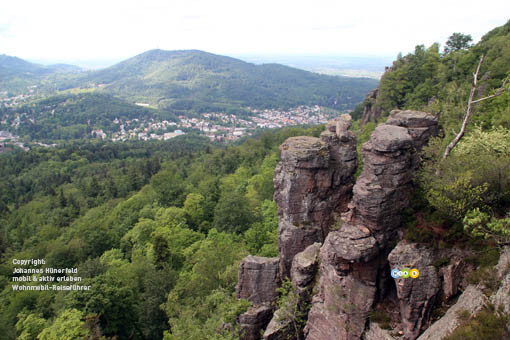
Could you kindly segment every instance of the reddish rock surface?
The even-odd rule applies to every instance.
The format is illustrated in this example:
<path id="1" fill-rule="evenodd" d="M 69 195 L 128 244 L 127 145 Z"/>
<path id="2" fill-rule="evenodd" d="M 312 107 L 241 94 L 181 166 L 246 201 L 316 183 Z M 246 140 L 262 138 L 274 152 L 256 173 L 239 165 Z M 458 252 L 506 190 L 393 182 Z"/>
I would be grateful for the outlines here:
<path id="1" fill-rule="evenodd" d="M 383 231 L 379 233 L 380 241 L 389 234 L 387 230 L 399 227 L 401 210 L 408 204 L 408 199 L 412 190 L 411 182 L 412 178 L 412 138 L 408 133 L 406 128 L 389 125 L 379 125 L 373 132 L 369 141 L 363 145 L 362 151 L 363 163 L 363 170 L 353 189 L 353 198 L 350 204 L 352 220 L 350 222 L 366 227 L 373 233 Z"/>
<path id="2" fill-rule="evenodd" d="M 378 102 L 378 96 L 379 90 L 375 89 L 370 91 L 365 100 L 365 104 L 361 120 L 361 126 L 363 126 L 369 122 L 376 122 L 379 118 L 381 116 L 382 110 Z"/>
<path id="3" fill-rule="evenodd" d="M 427 113 L 418 111 L 406 110 L 405 111 L 399 110 L 393 110 L 386 122 L 386 124 L 399 126 L 407 128 L 409 133 L 412 137 L 415 148 L 419 151 L 423 146 L 427 144 L 430 137 L 438 135 L 438 118 L 434 115 Z"/>
<path id="4" fill-rule="evenodd" d="M 248 256 L 242 260 L 239 266 L 238 277 L 238 282 L 236 288 L 236 298 L 241 299 L 241 298 L 249 300 L 254 304 L 271 303 L 276 299 L 277 294 L 276 289 L 279 283 L 278 266 L 279 261 L 278 258 L 268 258 L 253 256 Z"/>
<path id="5" fill-rule="evenodd" d="M 313 340 L 336 339 L 360 339 L 365 327 L 366 319 L 373 304 L 376 291 L 377 272 L 380 265 L 379 259 L 375 258 L 377 252 L 376 239 L 351 225 L 343 225 L 340 231 L 334 231 L 329 234 L 320 252 L 321 265 L 320 272 L 319 292 L 313 299 L 313 304 L 308 316 L 308 322 L 305 329 L 306 339 Z"/>
<path id="6" fill-rule="evenodd" d="M 476 315 L 481 310 L 488 305 L 489 302 L 487 298 L 481 290 L 473 285 L 469 285 L 460 296 L 457 302 L 451 307 L 448 310 L 444 316 L 429 327 L 417 340 L 436 340 L 445 338 L 449 335 L 463 322 L 461 316 L 464 311 L 469 311 L 471 316 Z"/>
<path id="7" fill-rule="evenodd" d="M 244 332 L 242 338 L 244 340 L 259 340 L 261 330 L 265 329 L 271 319 L 273 310 L 270 306 L 266 305 L 260 305 L 253 307 L 249 308 L 247 312 L 244 313 L 239 316 L 239 323 L 242 328 Z"/>
<path id="8" fill-rule="evenodd" d="M 291 281 L 298 294 L 307 300 L 308 295 L 313 287 L 314 280 L 318 269 L 319 259 L 319 255 L 321 244 L 319 243 L 315 243 L 308 247 L 303 251 L 299 253 L 294 257 L 291 269 Z"/>
<path id="9" fill-rule="evenodd" d="M 286 140 L 281 146 L 281 159 L 275 170 L 274 180 L 275 190 L 274 198 L 278 206 L 279 221 L 280 278 L 290 277 L 290 270 L 294 256 L 315 242 L 323 242 L 336 215 L 346 210 L 347 204 L 350 199 L 353 182 L 353 177 L 357 164 L 355 136 L 348 129 L 351 123 L 350 116 L 343 115 L 329 123 L 320 138 L 308 137 L 293 137 Z"/>
<path id="10" fill-rule="evenodd" d="M 386 123 L 378 126 L 362 149 L 364 169 L 353 187 L 353 176 L 357 166 L 356 139 L 348 129 L 351 123 L 350 116 L 344 115 L 328 123 L 320 138 L 308 137 L 291 137 L 281 145 L 281 159 L 274 173 L 275 196 L 279 218 L 279 259 L 267 259 L 250 256 L 241 262 L 236 292 L 237 298 L 246 298 L 255 303 L 258 308 L 274 301 L 276 285 L 285 277 L 290 277 L 302 300 L 310 299 L 317 268 L 320 262 L 320 274 L 304 334 L 308 340 L 360 340 L 366 331 L 368 315 L 388 278 L 388 265 L 389 241 L 396 240 L 402 210 L 406 207 L 413 188 L 412 179 L 419 161 L 418 152 L 430 136 L 437 134 L 437 119 L 429 114 L 413 111 L 393 111 Z M 429 288 L 423 288 L 418 280 L 408 282 L 397 289 L 406 336 L 413 340 L 426 323 L 431 304 L 440 285 L 438 273 L 432 271 L 429 260 L 418 260 L 411 248 L 403 246 L 392 253 L 392 264 L 401 264 L 400 259 L 414 259 L 412 263 L 430 270 Z M 242 315 L 243 328 L 256 339 L 256 329 L 260 330 L 267 314 L 253 310 Z M 287 336 L 286 325 L 273 318 L 265 333 L 265 340 L 282 339 Z"/>
<path id="11" fill-rule="evenodd" d="M 440 269 L 439 274 L 442 278 L 442 287 L 444 298 L 447 300 L 451 298 L 457 294 L 459 285 L 463 276 L 462 273 L 465 266 L 462 260 L 458 259 L 454 259 L 452 263 Z"/>
<path id="12" fill-rule="evenodd" d="M 416 150 L 422 145 L 422 137 L 432 135 L 437 129 L 437 122 L 434 117 L 423 113 L 409 113 L 401 114 L 395 112 L 392 119 L 392 124 L 380 124 L 373 132 L 370 139 L 362 148 L 363 170 L 353 189 L 353 198 L 349 205 L 349 211 L 342 215 L 342 221 L 335 223 L 340 229 L 329 233 L 320 251 L 320 277 L 318 294 L 314 297 L 305 332 L 308 340 L 323 340 L 330 339 L 349 340 L 360 339 L 365 331 L 368 315 L 375 301 L 378 287 L 383 286 L 380 281 L 387 278 L 387 265 L 388 241 L 397 239 L 396 231 L 400 224 L 400 214 L 407 205 L 412 191 L 412 180 L 417 162 Z M 418 126 L 430 129 L 414 136 L 409 130 Z"/>
<path id="13" fill-rule="evenodd" d="M 297 302 L 298 308 L 305 308 L 310 301 L 319 262 L 319 252 L 321 247 L 321 243 L 314 243 L 295 256 L 292 263 L 291 274 L 291 282 L 297 294 Z M 295 329 L 288 318 L 284 317 L 285 313 L 278 309 L 271 320 L 263 336 L 263 340 L 299 340 L 303 338 L 295 335 L 297 330 L 299 335 L 299 330 Z M 292 310 L 293 306 L 288 309 Z"/>
<path id="14" fill-rule="evenodd" d="M 419 278 L 402 278 L 396 279 L 397 295 L 400 305 L 400 310 L 401 318 L 405 339 L 415 340 L 427 326 L 435 299 L 440 291 L 441 283 L 437 269 L 433 265 L 434 258 L 432 250 L 425 247 L 421 247 L 415 244 L 409 244 L 402 240 L 391 252 L 388 257 L 391 268 L 403 269 L 406 268 L 410 269 L 415 268 L 419 270 Z"/>

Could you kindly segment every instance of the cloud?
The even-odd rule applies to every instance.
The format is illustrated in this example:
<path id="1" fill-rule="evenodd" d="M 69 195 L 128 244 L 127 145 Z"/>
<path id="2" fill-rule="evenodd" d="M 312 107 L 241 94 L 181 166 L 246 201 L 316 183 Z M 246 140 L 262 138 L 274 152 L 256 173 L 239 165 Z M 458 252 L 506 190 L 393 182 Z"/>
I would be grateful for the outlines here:
<path id="1" fill-rule="evenodd" d="M 4 24 L 0 23 L 0 36 L 8 36 L 10 32 L 12 25 L 10 24 Z"/>
<path id="2" fill-rule="evenodd" d="M 407 53 L 419 44 L 430 45 L 436 41 L 443 42 L 453 32 L 469 33 L 476 39 L 489 30 L 506 22 L 508 5 L 502 0 L 486 0 L 482 9 L 475 0 L 465 0 L 461 6 L 454 0 L 429 0 L 427 4 L 398 0 L 390 3 L 378 0 L 366 0 L 362 2 L 347 2 L 335 0 L 259 0 L 252 2 L 233 0 L 144 0 L 90 0 L 83 2 L 64 0 L 25 0 L 21 1 L 2 1 L 0 8 L 0 48 L 6 53 L 27 58 L 93 58 L 127 58 L 150 48 L 175 49 L 200 49 L 220 54 L 250 53 L 311 54 L 348 54 L 395 55 L 399 52 Z"/>

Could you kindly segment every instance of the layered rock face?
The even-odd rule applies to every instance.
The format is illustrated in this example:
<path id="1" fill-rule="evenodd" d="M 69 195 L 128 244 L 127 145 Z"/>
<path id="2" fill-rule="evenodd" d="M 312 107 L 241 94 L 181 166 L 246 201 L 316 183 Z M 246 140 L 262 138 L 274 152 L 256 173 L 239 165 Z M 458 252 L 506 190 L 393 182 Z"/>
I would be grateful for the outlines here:
<path id="1" fill-rule="evenodd" d="M 320 255 L 321 259 L 319 293 L 314 297 L 305 332 L 308 340 L 343 339 L 360 339 L 365 331 L 366 320 L 375 300 L 378 287 L 385 286 L 379 281 L 387 276 L 387 241 L 397 239 L 396 230 L 399 226 L 402 209 L 407 206 L 409 197 L 412 191 L 412 177 L 416 161 L 415 151 L 422 145 L 424 136 L 433 134 L 433 130 L 437 128 L 437 121 L 433 116 L 425 114 L 414 115 L 409 113 L 394 112 L 392 124 L 380 124 L 372 134 L 370 140 L 362 147 L 362 155 L 364 164 L 363 171 L 355 184 L 349 212 L 343 215 L 340 229 L 329 233 L 321 249 Z M 410 134 L 408 126 L 419 128 L 429 126 L 428 130 L 420 134 Z M 413 124 L 418 118 L 423 120 L 418 124 Z"/>
<path id="2" fill-rule="evenodd" d="M 273 310 L 271 306 L 267 305 L 255 305 L 257 306 L 250 307 L 247 312 L 244 313 L 239 316 L 239 324 L 243 330 L 243 340 L 260 340 L 260 332 L 267 326 L 270 321 L 273 314 Z"/>
<path id="3" fill-rule="evenodd" d="M 277 282 L 289 277 L 298 295 L 299 303 L 309 301 L 314 284 L 317 268 L 320 262 L 320 276 L 317 284 L 318 292 L 313 298 L 304 335 L 308 340 L 358 340 L 365 336 L 376 337 L 376 326 L 370 328 L 373 332 L 369 334 L 366 329 L 368 315 L 378 297 L 384 295 L 384 289 L 390 281 L 387 257 L 390 251 L 389 242 L 396 240 L 402 209 L 406 207 L 412 190 L 412 176 L 419 162 L 417 152 L 437 130 L 437 118 L 426 113 L 410 111 L 392 111 L 388 123 L 378 126 L 362 149 L 363 171 L 353 187 L 353 176 L 357 166 L 356 143 L 354 135 L 347 130 L 351 124 L 350 116 L 344 115 L 328 123 L 320 138 L 308 137 L 295 137 L 287 139 L 281 146 L 281 161 L 276 167 L 274 176 L 275 194 L 279 217 L 279 260 L 248 257 L 240 265 L 237 297 L 250 299 L 257 305 L 241 317 L 248 337 L 244 339 L 258 339 L 257 330 L 261 330 L 268 314 L 255 308 L 274 302 L 276 285 L 267 284 L 266 280 Z M 407 333 L 414 337 L 427 321 L 429 310 L 427 306 L 435 295 L 440 283 L 435 271 L 436 277 L 430 282 L 433 287 L 422 296 L 414 293 L 420 286 L 404 286 L 399 294 L 413 303 L 401 306 L 404 321 L 408 323 Z M 288 326 L 278 315 L 278 310 L 263 335 L 266 340 L 285 339 L 289 337 Z M 406 258 L 408 249 L 404 249 L 395 259 Z M 430 265 L 416 260 L 416 265 Z"/>
<path id="4" fill-rule="evenodd" d="M 386 124 L 399 126 L 407 128 L 408 132 L 411 136 L 413 140 L 414 147 L 419 151 L 423 146 L 427 144 L 430 137 L 438 135 L 438 127 L 437 118 L 430 114 L 424 112 L 408 110 L 403 111 L 401 110 L 394 110 L 390 112 L 389 117 L 386 122 Z"/>
<path id="5" fill-rule="evenodd" d="M 496 276 L 500 283 L 499 289 L 488 298 L 480 288 L 479 286 L 470 285 L 466 287 L 454 305 L 450 307 L 444 316 L 433 324 L 422 334 L 418 338 L 418 340 L 431 340 L 442 339 L 452 333 L 456 328 L 462 324 L 460 313 L 468 311 L 472 317 L 479 313 L 481 310 L 491 304 L 497 309 L 502 308 L 505 313 L 510 313 L 510 247 L 507 246 L 503 251 L 500 257 L 499 261 L 492 274 Z M 458 263 L 455 260 L 454 264 Z"/>
<path id="6" fill-rule="evenodd" d="M 488 299 L 481 290 L 474 286 L 469 285 L 459 298 L 456 304 L 449 308 L 447 312 L 444 316 L 429 327 L 417 340 L 433 340 L 442 339 L 450 334 L 461 324 L 461 319 L 459 315 L 462 311 L 470 311 L 472 316 L 476 315 L 479 311 L 487 305 Z"/>
<path id="7" fill-rule="evenodd" d="M 443 294 L 445 299 L 448 300 L 453 296 L 457 295 L 460 282 L 463 276 L 462 275 L 465 265 L 463 261 L 459 259 L 453 259 L 453 262 L 445 267 L 441 268 L 439 272 L 439 276 L 442 277 L 443 282 L 442 287 Z"/>
<path id="8" fill-rule="evenodd" d="M 497 308 L 501 307 L 506 313 L 510 313 L 510 246 L 506 246 L 503 252 L 500 257 L 498 264 L 495 269 L 496 269 L 496 274 L 501 283 L 499 288 L 497 292 L 491 297 L 491 302 Z"/>
<path id="9" fill-rule="evenodd" d="M 344 115 L 329 123 L 320 138 L 308 137 L 293 137 L 286 140 L 281 146 L 281 159 L 275 170 L 274 180 L 275 190 L 274 198 L 278 206 L 279 222 L 279 234 L 280 272 L 281 278 L 289 277 L 292 260 L 296 254 L 315 242 L 323 242 L 336 215 L 345 210 L 350 197 L 353 181 L 353 177 L 357 164 L 355 136 L 348 129 L 351 124 L 350 116 Z"/>
<path id="10" fill-rule="evenodd" d="M 389 229 L 398 228 L 400 220 L 400 213 L 407 203 L 411 190 L 410 184 L 412 177 L 411 167 L 412 163 L 412 138 L 408 133 L 406 128 L 390 125 L 379 125 L 373 132 L 370 140 L 364 144 L 362 151 L 364 166 L 363 171 L 354 187 L 351 205 L 350 223 L 366 227 L 373 233 L 381 237 L 387 236 Z"/>
<path id="11" fill-rule="evenodd" d="M 319 253 L 321 247 L 321 243 L 315 243 L 308 247 L 303 251 L 294 257 L 291 270 L 291 281 L 299 296 L 304 300 L 308 299 L 316 273 L 318 269 Z"/>
<path id="12" fill-rule="evenodd" d="M 297 310 L 302 310 L 310 302 L 313 284 L 318 269 L 319 255 L 321 243 L 314 243 L 295 256 L 292 263 L 291 274 L 291 282 L 296 293 L 295 300 L 289 299 L 289 306 L 283 306 L 287 311 L 279 309 L 275 312 L 263 336 L 263 340 L 300 340 L 299 336 L 296 336 L 296 329 L 291 325 L 292 321 L 286 315 L 290 311 Z"/>
<path id="13" fill-rule="evenodd" d="M 278 258 L 267 258 L 255 256 L 248 256 L 242 260 L 239 266 L 238 277 L 238 282 L 236 288 L 236 298 L 241 299 L 241 298 L 249 300 L 254 304 L 270 303 L 274 301 L 276 297 L 276 289 L 279 284 L 278 266 L 279 260 Z"/>
<path id="14" fill-rule="evenodd" d="M 377 274 L 380 266 L 379 260 L 375 258 L 378 249 L 374 238 L 355 226 L 344 224 L 339 231 L 334 231 L 329 234 L 320 252 L 321 263 L 320 272 L 319 292 L 313 299 L 313 304 L 308 316 L 308 322 L 304 332 L 309 340 L 338 339 L 360 339 L 365 327 L 366 319 L 373 304 L 376 291 Z"/>
<path id="15" fill-rule="evenodd" d="M 430 315 L 434 301 L 440 290 L 441 286 L 441 282 L 436 268 L 432 265 L 434 257 L 431 250 L 423 247 L 419 247 L 415 244 L 408 244 L 403 240 L 392 250 L 388 257 L 391 268 L 409 269 L 418 268 L 420 272 L 419 277 L 414 279 L 404 278 L 396 279 L 397 294 L 400 304 L 400 312 L 404 334 L 406 339 L 416 339 L 425 327 Z"/>
<path id="16" fill-rule="evenodd" d="M 382 238 L 393 236 L 389 231 L 400 226 L 400 214 L 403 208 L 407 206 L 409 197 L 412 191 L 411 182 L 416 168 L 419 162 L 416 151 L 420 150 L 430 137 L 436 135 L 438 130 L 437 117 L 423 112 L 393 110 L 386 124 L 379 125 L 373 132 L 369 141 L 363 145 L 362 154 L 364 165 L 363 171 L 354 186 L 352 203 L 350 203 L 352 223 L 367 227 L 372 232 L 376 233 L 379 241 L 383 241 Z"/>
<path id="17" fill-rule="evenodd" d="M 364 333 L 363 340 L 395 340 L 389 333 L 389 331 L 383 329 L 376 323 L 370 323 L 367 331 Z"/>
<path id="18" fill-rule="evenodd" d="M 366 104 L 363 110 L 361 121 L 361 127 L 369 122 L 375 122 L 380 116 L 382 112 L 381 108 L 378 104 L 378 95 L 379 89 L 375 89 L 370 91 L 365 100 Z"/>
<path id="19" fill-rule="evenodd" d="M 248 256 L 242 260 L 239 266 L 238 277 L 238 282 L 236 288 L 236 298 L 240 299 L 243 298 L 252 302 L 254 305 L 239 317 L 239 323 L 244 332 L 243 340 L 256 340 L 260 339 L 260 331 L 265 328 L 270 321 L 273 313 L 273 309 L 272 304 L 276 298 L 277 293 L 276 290 L 279 284 L 278 264 L 279 258 L 268 258 L 253 256 Z"/>

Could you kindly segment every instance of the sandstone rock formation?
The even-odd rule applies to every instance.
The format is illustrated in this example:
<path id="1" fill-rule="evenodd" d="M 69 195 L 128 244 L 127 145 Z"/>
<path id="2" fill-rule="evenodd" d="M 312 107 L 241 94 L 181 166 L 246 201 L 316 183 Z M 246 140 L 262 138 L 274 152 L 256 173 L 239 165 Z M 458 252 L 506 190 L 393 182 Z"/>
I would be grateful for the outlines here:
<path id="1" fill-rule="evenodd" d="M 257 305 L 259 306 L 250 307 L 248 311 L 240 315 L 239 320 L 239 324 L 243 330 L 243 340 L 259 340 L 261 330 L 265 329 L 271 319 L 273 312 L 272 306 L 266 305 Z"/>
<path id="2" fill-rule="evenodd" d="M 372 321 L 369 325 L 368 330 L 364 333 L 363 340 L 395 340 L 395 338 L 390 335 L 388 331 L 381 328 L 377 323 L 372 323 Z"/>
<path id="3" fill-rule="evenodd" d="M 270 303 L 274 301 L 277 295 L 276 289 L 279 283 L 278 266 L 279 258 L 267 258 L 255 256 L 248 256 L 242 260 L 239 266 L 238 281 L 236 288 L 236 298 L 240 299 L 243 298 L 248 300 L 255 304 Z"/>
<path id="4" fill-rule="evenodd" d="M 391 252 L 388 257 L 391 268 L 407 269 L 417 268 L 420 273 L 418 278 L 402 278 L 396 279 L 397 294 L 400 304 L 400 311 L 402 324 L 405 338 L 412 340 L 416 339 L 427 324 L 435 299 L 439 292 L 441 287 L 440 279 L 437 270 L 432 264 L 434 260 L 433 254 L 430 249 L 401 241 Z"/>
<path id="5" fill-rule="evenodd" d="M 294 257 L 291 269 L 291 281 L 298 294 L 305 299 L 310 292 L 318 269 L 319 257 L 319 252 L 321 247 L 321 243 L 315 243 L 308 247 L 303 251 Z"/>
<path id="6" fill-rule="evenodd" d="M 352 200 L 349 205 L 349 212 L 344 214 L 339 222 L 339 230 L 330 232 L 321 248 L 320 257 L 321 261 L 319 291 L 313 300 L 313 305 L 308 316 L 308 321 L 305 331 L 308 340 L 343 339 L 360 339 L 365 331 L 365 327 L 368 315 L 375 301 L 378 288 L 385 286 L 383 280 L 388 276 L 384 274 L 388 271 L 386 257 L 388 250 L 388 241 L 397 239 L 396 231 L 400 224 L 400 214 L 407 205 L 412 189 L 412 179 L 417 161 L 416 151 L 422 144 L 425 137 L 434 134 L 437 129 L 437 119 L 431 115 L 420 113 L 415 114 L 394 112 L 392 123 L 379 125 L 373 132 L 370 139 L 362 148 L 363 170 L 354 187 Z M 414 134 L 408 133 L 411 128 L 427 129 Z"/>
<path id="7" fill-rule="evenodd" d="M 360 339 L 363 332 L 368 314 L 374 302 L 378 269 L 380 265 L 379 259 L 375 258 L 378 249 L 374 238 L 356 227 L 349 224 L 344 224 L 339 231 L 334 231 L 329 234 L 320 252 L 321 264 L 320 273 L 319 292 L 313 299 L 313 304 L 308 316 L 308 321 L 305 331 L 308 340 L 339 339 Z"/>
<path id="8" fill-rule="evenodd" d="M 364 226 L 374 233 L 380 243 L 385 244 L 384 238 L 393 237 L 389 229 L 395 229 L 399 227 L 401 210 L 408 204 L 408 199 L 412 190 L 411 184 L 412 176 L 412 138 L 407 132 L 406 128 L 390 125 L 379 125 L 372 134 L 370 140 L 362 147 L 362 154 L 364 165 L 363 171 L 356 183 L 353 190 L 353 198 L 349 206 L 351 210 L 350 221 L 354 224 Z"/>
<path id="9" fill-rule="evenodd" d="M 510 246 L 505 246 L 502 251 L 499 259 L 498 263 L 495 268 L 499 279 L 503 279 L 504 277 L 510 273 Z"/>
<path id="10" fill-rule="evenodd" d="M 365 100 L 365 105 L 363 109 L 363 113 L 361 119 L 361 126 L 363 126 L 369 122 L 376 122 L 379 118 L 381 116 L 382 110 L 378 102 L 378 96 L 379 90 L 375 89 L 370 91 Z"/>
<path id="11" fill-rule="evenodd" d="M 238 298 L 248 298 L 259 306 L 275 300 L 275 286 L 265 281 L 275 276 L 274 283 L 289 276 L 300 301 L 308 301 L 314 284 L 316 270 L 320 262 L 320 274 L 304 334 L 308 340 L 351 340 L 377 336 L 377 325 L 366 330 L 368 315 L 376 300 L 385 294 L 385 289 L 391 281 L 387 257 L 391 249 L 388 241 L 396 241 L 402 209 L 406 207 L 413 188 L 412 179 L 419 161 L 417 152 L 437 130 L 437 118 L 426 113 L 410 111 L 393 111 L 387 123 L 378 126 L 362 149 L 363 171 L 353 187 L 353 176 L 357 166 L 356 139 L 348 129 L 351 124 L 350 116 L 344 115 L 328 123 L 320 138 L 308 137 L 291 137 L 281 145 L 281 159 L 275 170 L 274 181 L 279 220 L 279 268 L 276 274 L 276 260 L 248 257 L 240 265 L 238 285 L 236 291 Z M 403 288 L 401 292 L 412 300 L 411 306 L 401 305 L 404 321 L 408 323 L 409 334 L 415 336 L 427 319 L 428 305 L 439 288 L 439 280 L 436 272 L 431 289 L 423 298 Z M 279 340 L 289 337 L 288 326 L 277 311 L 263 337 L 267 340 Z M 261 325 L 264 313 L 252 311 L 243 318 L 245 327 L 250 332 Z M 409 255 L 405 251 L 400 257 L 404 258 Z M 426 306 L 419 306 L 422 301 Z"/>
<path id="12" fill-rule="evenodd" d="M 439 274 L 442 278 L 442 289 L 444 297 L 447 300 L 456 295 L 457 295 L 460 282 L 462 278 L 462 273 L 465 266 L 463 261 L 459 259 L 454 259 L 452 263 L 440 269 Z"/>
<path id="13" fill-rule="evenodd" d="M 275 300 L 277 295 L 276 289 L 279 283 L 278 265 L 279 263 L 279 258 L 268 258 L 253 256 L 248 256 L 242 260 L 239 266 L 238 277 L 238 282 L 236 288 L 236 298 L 240 299 L 243 298 L 252 302 L 254 305 L 239 317 L 239 323 L 244 331 L 243 340 L 259 340 L 261 330 L 265 329 L 271 319 L 273 312 L 273 308 L 272 304 Z"/>
<path id="14" fill-rule="evenodd" d="M 406 110 L 405 111 L 399 110 L 394 110 L 390 112 L 389 117 L 386 122 L 386 124 L 399 126 L 407 128 L 409 133 L 413 139 L 415 148 L 419 151 L 428 141 L 431 136 L 436 136 L 438 133 L 438 128 L 437 117 L 428 113 L 418 111 Z"/>
<path id="15" fill-rule="evenodd" d="M 291 281 L 297 295 L 295 301 L 289 301 L 292 303 L 297 303 L 299 309 L 305 308 L 310 301 L 315 277 L 318 269 L 319 254 L 321 243 L 315 243 L 308 247 L 303 251 L 295 256 L 292 263 L 291 274 Z M 291 325 L 291 320 L 285 319 L 285 313 L 279 308 L 274 314 L 264 334 L 264 340 L 286 340 L 293 339 L 297 340 L 296 331 L 300 332 Z M 295 308 L 295 306 L 287 306 L 290 308 Z"/>
<path id="16" fill-rule="evenodd" d="M 506 247 L 502 253 L 493 273 L 500 281 L 499 289 L 489 298 L 477 287 L 469 285 L 460 296 L 458 300 L 453 306 L 449 308 L 445 315 L 440 319 L 431 325 L 417 340 L 432 340 L 441 339 L 453 332 L 462 322 L 459 317 L 460 312 L 467 311 L 474 316 L 490 303 L 494 305 L 497 311 L 501 306 L 506 313 L 510 313 L 510 247 Z"/>
<path id="17" fill-rule="evenodd" d="M 293 257 L 310 245 L 316 242 L 323 242 L 334 219 L 335 215 L 345 210 L 350 197 L 353 179 L 357 161 L 356 152 L 356 143 L 354 135 L 347 130 L 351 123 L 349 115 L 342 115 L 341 117 L 329 123 L 326 130 L 320 138 L 308 137 L 293 137 L 286 140 L 281 146 L 281 159 L 275 170 L 274 180 L 275 188 L 275 200 L 278 206 L 279 228 L 280 274 L 283 279 L 289 276 Z"/>

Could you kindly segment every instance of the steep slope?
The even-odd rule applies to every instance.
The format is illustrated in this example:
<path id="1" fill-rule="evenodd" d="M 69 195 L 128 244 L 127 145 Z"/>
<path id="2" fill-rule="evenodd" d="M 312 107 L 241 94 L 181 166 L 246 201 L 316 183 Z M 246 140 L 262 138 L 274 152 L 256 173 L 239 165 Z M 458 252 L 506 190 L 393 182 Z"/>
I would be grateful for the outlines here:
<path id="1" fill-rule="evenodd" d="M 89 84 L 100 85 L 107 92 L 123 97 L 132 101 L 146 101 L 164 107 L 180 110 L 204 111 L 225 108 L 238 109 L 241 105 L 259 108 L 284 107 L 318 104 L 339 109 L 349 109 L 361 101 L 365 93 L 377 85 L 377 81 L 370 79 L 358 79 L 343 77 L 324 76 L 276 64 L 255 65 L 236 59 L 195 50 L 171 51 L 151 50 L 124 61 L 109 68 L 90 73 L 85 80 Z"/>

